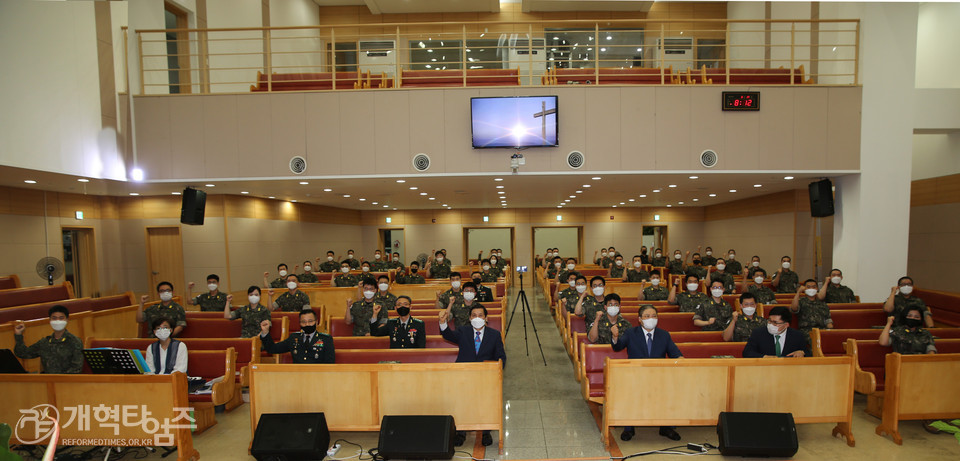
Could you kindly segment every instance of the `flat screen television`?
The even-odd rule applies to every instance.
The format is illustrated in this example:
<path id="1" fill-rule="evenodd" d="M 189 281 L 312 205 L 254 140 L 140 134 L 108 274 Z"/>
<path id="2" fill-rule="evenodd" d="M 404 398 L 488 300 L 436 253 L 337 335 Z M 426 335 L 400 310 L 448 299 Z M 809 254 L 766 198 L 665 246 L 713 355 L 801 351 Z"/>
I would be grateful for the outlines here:
<path id="1" fill-rule="evenodd" d="M 557 119 L 558 115 L 558 96 L 525 96 L 523 97 L 475 97 L 471 99 L 472 144 L 474 148 L 515 148 L 538 147 L 558 147 Z"/>

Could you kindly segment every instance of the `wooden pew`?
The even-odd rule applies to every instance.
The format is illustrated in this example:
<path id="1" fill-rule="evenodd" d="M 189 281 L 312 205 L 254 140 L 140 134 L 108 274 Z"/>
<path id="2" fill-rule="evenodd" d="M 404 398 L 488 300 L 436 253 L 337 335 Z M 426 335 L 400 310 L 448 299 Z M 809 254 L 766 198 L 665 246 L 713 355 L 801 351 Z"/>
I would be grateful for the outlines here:
<path id="1" fill-rule="evenodd" d="M 96 311 L 126 306 L 136 304 L 131 291 L 124 294 L 97 298 L 77 298 L 11 307 L 0 309 L 0 324 L 17 320 L 31 320 L 49 317 L 49 309 L 55 305 L 61 305 L 67 308 L 71 315 L 85 311 Z"/>
<path id="2" fill-rule="evenodd" d="M 250 394 L 251 441 L 261 414 L 288 412 L 325 412 L 330 431 L 379 431 L 382 415 L 411 414 L 451 414 L 455 419 L 458 430 L 498 430 L 500 450 L 503 443 L 503 372 L 500 362 L 479 363 L 383 364 L 341 364 L 333 365 L 259 364 L 252 367 Z M 310 392 L 303 392 L 304 382 L 311 383 Z M 397 398 L 397 391 L 403 389 L 403 398 Z M 477 401 L 485 403 L 479 406 L 475 405 Z"/>
<path id="3" fill-rule="evenodd" d="M 335 344 L 338 353 L 340 349 L 389 349 L 390 345 L 389 337 L 385 336 L 364 336 L 360 337 L 346 336 L 337 336 Z M 427 335 L 425 348 L 442 348 L 457 347 L 457 345 L 447 341 L 440 335 Z"/>
<path id="4" fill-rule="evenodd" d="M 54 375 L 38 374 L 5 374 L 0 379 L 0 395 L 4 395 L 4 404 L 0 406 L 0 421 L 14 422 L 21 419 L 21 410 L 36 408 L 41 405 L 53 405 L 61 417 L 60 445 L 100 445 L 89 440 L 102 439 L 121 439 L 147 446 L 175 446 L 177 461 L 193 461 L 199 459 L 199 452 L 194 448 L 188 412 L 182 412 L 177 409 L 189 409 L 186 375 L 179 373 L 168 375 Z M 101 405 L 109 407 L 118 406 L 131 409 L 137 420 L 157 420 L 159 428 L 154 432 L 148 432 L 153 423 L 126 425 L 122 423 L 122 413 L 104 423 L 117 425 L 117 432 L 93 418 L 93 408 Z M 11 443 L 34 444 L 35 440 L 17 438 L 17 434 L 36 433 L 37 427 L 35 421 L 24 421 L 25 427 L 14 433 Z M 77 420 L 67 425 L 71 413 L 76 414 L 80 408 L 89 408 L 89 428 L 82 428 Z M 151 414 L 144 418 L 141 407 Z M 48 432 L 41 430 L 40 435 L 44 436 Z M 40 443 L 50 440 L 45 438 Z"/>
<path id="5" fill-rule="evenodd" d="M 960 382 L 960 353 L 940 353 L 932 355 L 904 355 L 892 353 L 885 357 L 886 383 L 882 404 L 881 422 L 874 431 L 879 435 L 889 434 L 896 444 L 901 445 L 903 441 L 898 426 L 900 420 L 935 419 L 950 419 L 960 417 L 960 399 L 956 398 L 957 383 Z"/>
<path id="6" fill-rule="evenodd" d="M 13 289 L 17 288 L 21 288 L 21 283 L 19 277 L 15 274 L 0 277 L 0 290 Z"/>
<path id="7" fill-rule="evenodd" d="M 913 295 L 923 300 L 931 310 L 934 316 L 935 322 L 951 327 L 960 327 L 960 294 L 951 292 L 921 289 L 915 289 Z"/>
<path id="8" fill-rule="evenodd" d="M 336 338 L 341 337 L 353 336 L 353 326 L 346 324 L 343 317 L 331 317 L 329 325 L 330 326 L 328 334 Z M 424 321 L 427 335 L 440 335 L 439 324 L 439 318 L 435 315 L 430 317 L 421 317 L 420 319 Z M 502 337 L 504 333 L 502 320 L 502 316 L 496 315 L 489 315 L 487 318 L 487 325 L 492 328 L 499 330 Z"/>
<path id="9" fill-rule="evenodd" d="M 840 329 L 826 330 L 814 329 L 811 333 L 813 356 L 829 356 L 844 355 L 846 340 L 851 338 L 859 341 L 864 340 L 878 340 L 883 329 L 871 328 L 873 329 Z M 960 338 L 960 328 L 932 328 L 927 330 L 934 336 L 935 340 Z"/>
<path id="10" fill-rule="evenodd" d="M 375 364 L 383 362 L 416 363 L 455 363 L 459 350 L 456 346 L 448 343 L 443 347 L 416 349 L 391 349 L 387 348 L 369 349 L 342 349 L 337 345 L 335 353 L 335 364 Z M 280 364 L 292 364 L 292 358 L 290 354 L 282 354 Z M 341 338 L 335 339 L 335 346 L 339 343 Z"/>
<path id="11" fill-rule="evenodd" d="M 70 299 L 74 298 L 74 290 L 70 282 L 66 281 L 58 285 L 19 288 L 0 290 L 0 308 L 4 308 L 25 305 L 49 302 Z"/>
<path id="12" fill-rule="evenodd" d="M 601 431 L 605 445 L 609 446 L 611 426 L 710 425 L 715 425 L 721 411 L 748 412 L 791 412 L 796 423 L 815 423 L 836 422 L 832 435 L 842 434 L 851 448 L 856 444 L 851 429 L 853 402 L 853 363 L 851 357 L 828 357 L 824 358 L 701 359 L 672 359 L 624 360 L 606 359 L 604 386 L 605 401 Z M 809 389 L 817 389 L 817 398 L 809 399 Z M 639 400 L 650 394 L 658 397 L 654 399 Z"/>

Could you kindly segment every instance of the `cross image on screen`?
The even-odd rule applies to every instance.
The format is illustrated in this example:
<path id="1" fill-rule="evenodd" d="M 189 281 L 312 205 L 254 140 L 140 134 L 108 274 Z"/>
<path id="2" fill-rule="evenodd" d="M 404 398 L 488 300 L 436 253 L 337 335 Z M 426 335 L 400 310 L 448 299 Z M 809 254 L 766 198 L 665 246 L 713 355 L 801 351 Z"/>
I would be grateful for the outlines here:
<path id="1" fill-rule="evenodd" d="M 529 97 L 507 97 L 471 98 L 473 148 L 553 147 L 558 145 L 557 126 L 557 96 L 533 96 Z"/>

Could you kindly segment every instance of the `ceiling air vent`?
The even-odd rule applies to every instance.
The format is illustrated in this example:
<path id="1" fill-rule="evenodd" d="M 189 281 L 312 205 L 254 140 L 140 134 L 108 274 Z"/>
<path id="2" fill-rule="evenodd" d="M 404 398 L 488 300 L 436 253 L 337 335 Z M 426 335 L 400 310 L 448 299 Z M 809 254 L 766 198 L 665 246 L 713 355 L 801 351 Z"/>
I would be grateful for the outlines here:
<path id="1" fill-rule="evenodd" d="M 427 171 L 429 169 L 431 162 L 430 158 L 427 154 L 423 153 L 419 153 L 414 156 L 412 160 L 413 167 L 418 171 L 421 172 Z"/>
<path id="2" fill-rule="evenodd" d="M 295 156 L 290 159 L 289 166 L 290 170 L 295 174 L 301 174 L 305 172 L 306 168 L 306 161 L 303 157 L 299 156 Z"/>
<path id="3" fill-rule="evenodd" d="M 585 160 L 583 152 L 578 151 L 571 151 L 567 156 L 566 161 L 568 166 L 572 169 L 577 169 L 581 168 L 584 164 Z"/>
<path id="4" fill-rule="evenodd" d="M 718 155 L 715 151 L 707 149 L 703 151 L 700 155 L 700 162 L 703 167 L 708 168 L 712 168 L 717 165 L 718 161 Z"/>

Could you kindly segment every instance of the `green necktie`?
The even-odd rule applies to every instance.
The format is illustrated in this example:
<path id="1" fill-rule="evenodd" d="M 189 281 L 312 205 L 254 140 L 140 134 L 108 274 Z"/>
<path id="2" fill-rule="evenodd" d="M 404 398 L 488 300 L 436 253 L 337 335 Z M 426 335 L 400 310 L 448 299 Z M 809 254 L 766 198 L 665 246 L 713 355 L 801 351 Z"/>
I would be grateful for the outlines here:
<path id="1" fill-rule="evenodd" d="M 781 356 L 781 346 L 779 341 L 780 335 L 776 335 L 775 338 L 775 353 L 777 357 Z"/>

